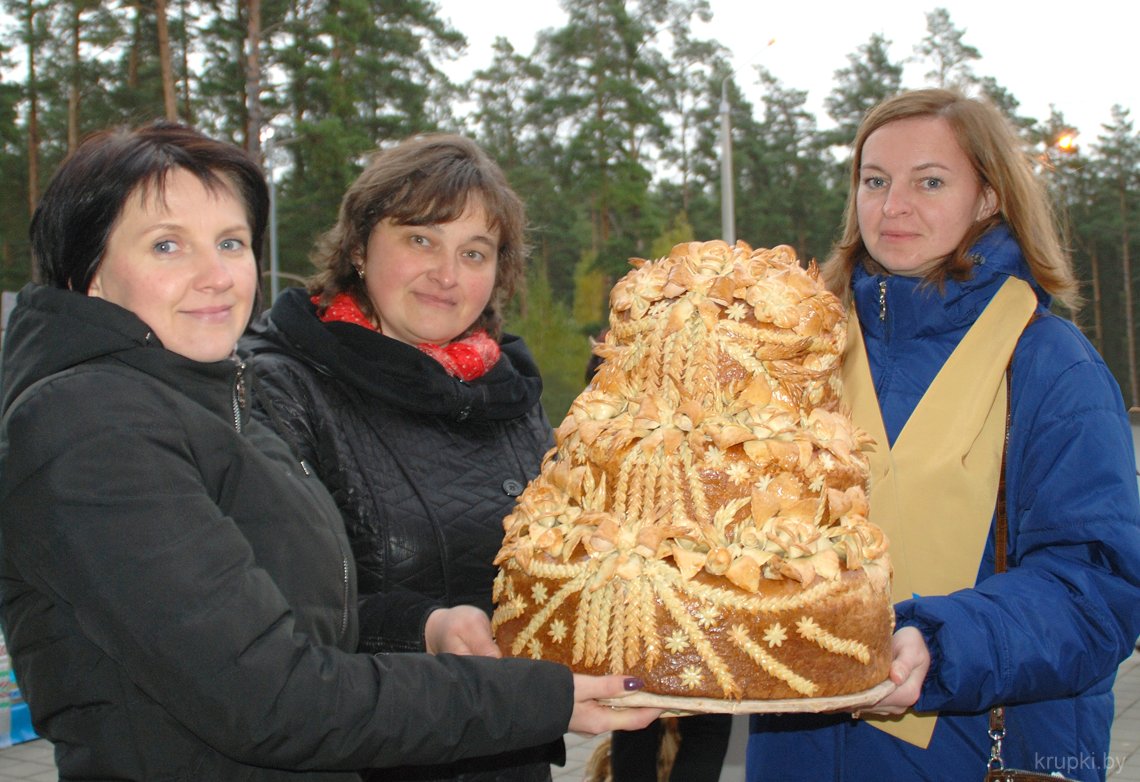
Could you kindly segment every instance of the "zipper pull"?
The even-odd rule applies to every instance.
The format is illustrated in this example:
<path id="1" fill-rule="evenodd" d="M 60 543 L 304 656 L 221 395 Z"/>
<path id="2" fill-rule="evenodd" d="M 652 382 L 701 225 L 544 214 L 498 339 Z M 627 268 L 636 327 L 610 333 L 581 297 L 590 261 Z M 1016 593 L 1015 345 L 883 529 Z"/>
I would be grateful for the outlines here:
<path id="1" fill-rule="evenodd" d="M 239 362 L 236 375 L 236 389 L 237 397 L 240 407 L 244 409 L 247 403 L 247 393 L 245 380 L 244 376 L 245 366 L 244 362 Z"/>
<path id="2" fill-rule="evenodd" d="M 242 432 L 241 417 L 241 411 L 246 407 L 247 401 L 247 395 L 244 375 L 245 363 L 239 360 L 237 362 L 235 381 L 232 399 L 234 422 L 236 431 Z"/>
<path id="3" fill-rule="evenodd" d="M 887 288 L 887 281 L 885 278 L 879 282 L 879 317 L 881 322 L 885 322 L 887 314 L 886 292 Z"/>

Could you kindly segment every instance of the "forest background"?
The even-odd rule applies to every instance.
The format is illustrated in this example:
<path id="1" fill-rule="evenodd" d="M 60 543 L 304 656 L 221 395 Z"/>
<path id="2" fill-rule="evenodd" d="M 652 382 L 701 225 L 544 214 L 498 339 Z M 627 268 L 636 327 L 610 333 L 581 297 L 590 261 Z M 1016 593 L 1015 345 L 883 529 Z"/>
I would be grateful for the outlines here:
<path id="1" fill-rule="evenodd" d="M 464 51 L 467 39 L 427 0 L 0 0 L 0 290 L 16 290 L 34 277 L 27 239 L 28 217 L 53 170 L 88 132 L 111 125 L 135 125 L 160 117 L 180 120 L 246 148 L 262 162 L 273 184 L 274 216 L 265 252 L 266 296 L 311 274 L 308 253 L 316 236 L 333 223 L 342 193 L 374 150 L 421 131 L 457 131 L 477 139 L 498 162 L 528 206 L 532 248 L 527 289 L 512 306 L 507 329 L 526 337 L 544 374 L 546 413 L 557 424 L 583 385 L 591 338 L 606 324 L 608 291 L 633 257 L 657 258 L 679 241 L 721 238 L 722 120 L 730 125 L 735 237 L 757 247 L 791 244 L 802 260 L 824 259 L 839 232 L 848 185 L 849 144 L 866 109 L 904 87 L 950 86 L 992 99 L 1019 128 L 1053 194 L 1063 233 L 1073 253 L 1086 305 L 1072 316 L 1110 364 L 1129 406 L 1140 406 L 1134 304 L 1140 285 L 1130 261 L 1140 229 L 1140 135 L 1124 105 L 1112 106 L 1110 121 L 1073 144 L 1061 106 L 1042 118 L 1022 116 L 1017 98 L 984 70 L 985 60 L 943 7 L 927 12 L 926 36 L 913 43 L 911 62 L 922 63 L 923 83 L 903 84 L 904 62 L 890 58 L 891 42 L 877 33 L 848 55 L 825 100 L 826 126 L 806 108 L 807 92 L 783 83 L 763 67 L 738 76 L 721 44 L 693 36 L 693 20 L 712 16 L 707 0 L 560 0 L 566 23 L 539 32 L 530 51 L 517 51 L 506 38 L 497 38 L 491 63 L 461 82 L 447 76 L 445 66 Z M 756 104 L 744 96 L 739 79 L 761 89 Z"/>

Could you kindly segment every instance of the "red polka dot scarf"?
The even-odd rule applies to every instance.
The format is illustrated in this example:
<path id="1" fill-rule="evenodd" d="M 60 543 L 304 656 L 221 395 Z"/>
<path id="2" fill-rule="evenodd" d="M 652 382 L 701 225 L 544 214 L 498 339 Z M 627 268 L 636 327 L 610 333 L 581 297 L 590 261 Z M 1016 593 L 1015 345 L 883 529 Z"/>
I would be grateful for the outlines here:
<path id="1" fill-rule="evenodd" d="M 442 345 L 422 343 L 415 346 L 439 362 L 449 374 L 465 381 L 470 381 L 480 377 L 498 362 L 501 353 L 499 344 L 489 336 L 485 330 L 479 330 L 464 338 Z M 338 293 L 319 318 L 323 322 L 346 322 L 375 331 L 380 331 L 363 313 L 352 297 L 346 293 Z M 320 296 L 313 296 L 310 301 L 319 308 Z"/>

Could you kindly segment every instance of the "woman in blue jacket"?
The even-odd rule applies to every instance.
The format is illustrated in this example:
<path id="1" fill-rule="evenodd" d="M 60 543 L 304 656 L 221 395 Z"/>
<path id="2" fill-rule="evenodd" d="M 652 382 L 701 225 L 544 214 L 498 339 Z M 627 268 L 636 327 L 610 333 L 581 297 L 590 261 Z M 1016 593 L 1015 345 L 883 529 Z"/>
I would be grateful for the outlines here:
<path id="1" fill-rule="evenodd" d="M 1014 131 L 993 107 L 949 90 L 922 90 L 891 97 L 867 114 L 855 141 L 845 233 L 824 269 L 831 289 L 850 304 L 852 315 L 843 377 L 855 422 L 877 440 L 871 451 L 871 517 L 891 538 L 897 621 L 890 678 L 898 687 L 862 714 L 753 717 L 747 758 L 749 780 L 983 779 L 990 756 L 988 711 L 1006 705 L 1005 765 L 1089 781 L 1105 778 L 1113 707 L 1112 686 L 1117 665 L 1131 653 L 1140 627 L 1140 512 L 1129 423 L 1118 388 L 1105 364 L 1075 325 L 1049 311 L 1054 299 L 1074 309 L 1078 285 L 1059 240 L 1046 195 Z M 995 574 L 995 507 L 1003 474 L 1008 533 L 1004 540 L 1008 572 Z"/>

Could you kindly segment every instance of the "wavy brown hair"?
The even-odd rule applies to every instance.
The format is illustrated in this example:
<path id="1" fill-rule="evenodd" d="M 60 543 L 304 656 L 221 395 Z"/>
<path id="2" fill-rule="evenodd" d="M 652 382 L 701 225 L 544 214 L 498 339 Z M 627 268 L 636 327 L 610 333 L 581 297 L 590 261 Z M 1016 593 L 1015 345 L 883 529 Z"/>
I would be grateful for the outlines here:
<path id="1" fill-rule="evenodd" d="M 376 314 L 363 280 L 357 274 L 353 259 L 363 257 L 372 229 L 384 218 L 400 225 L 424 225 L 448 223 L 462 217 L 474 197 L 482 204 L 490 227 L 499 233 L 495 284 L 486 308 L 466 333 L 482 328 L 497 340 L 501 337 L 503 308 L 524 280 L 526 249 L 525 243 L 526 219 L 524 203 L 510 187 L 500 167 L 473 141 L 454 134 L 429 134 L 412 137 L 391 148 L 377 151 L 343 197 L 336 224 L 318 239 L 310 259 L 320 270 L 307 282 L 309 293 L 320 296 L 320 307 L 325 307 L 341 292 L 351 295 L 366 316 L 373 319 Z"/>
<path id="2" fill-rule="evenodd" d="M 1067 251 L 1062 246 L 1051 202 L 1043 183 L 1035 173 L 1030 153 L 1006 118 L 991 104 L 945 88 L 908 91 L 887 99 L 869 111 L 860 126 L 855 139 L 843 233 L 822 269 L 830 291 L 848 298 L 851 277 L 858 263 L 872 271 L 882 271 L 882 267 L 870 257 L 859 231 L 856 199 L 861 180 L 862 151 L 867 140 L 874 131 L 892 122 L 915 117 L 939 117 L 946 120 L 959 145 L 971 163 L 981 185 L 995 192 L 998 209 L 990 218 L 977 222 L 964 236 L 956 249 L 926 278 L 937 285 L 947 278 L 964 279 L 971 275 L 973 266 L 968 250 L 987 231 L 1003 221 L 1009 226 L 1038 285 L 1075 312 L 1079 304 L 1078 286 Z"/>

